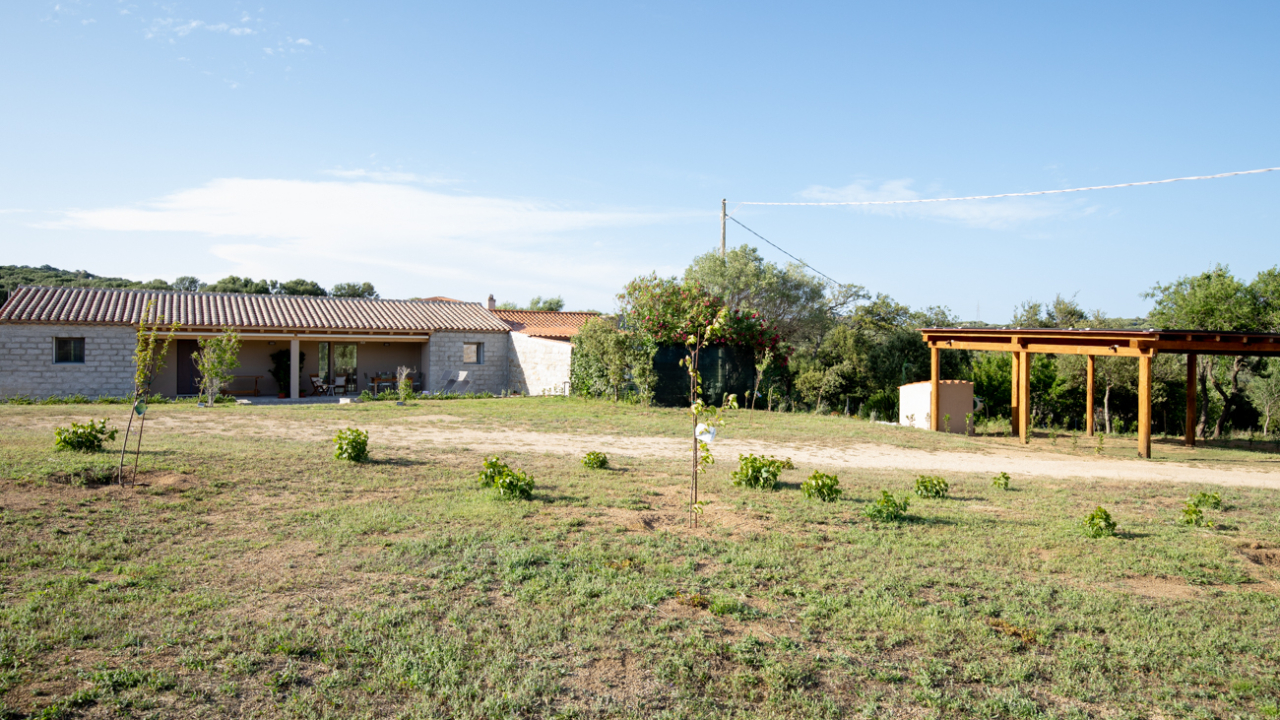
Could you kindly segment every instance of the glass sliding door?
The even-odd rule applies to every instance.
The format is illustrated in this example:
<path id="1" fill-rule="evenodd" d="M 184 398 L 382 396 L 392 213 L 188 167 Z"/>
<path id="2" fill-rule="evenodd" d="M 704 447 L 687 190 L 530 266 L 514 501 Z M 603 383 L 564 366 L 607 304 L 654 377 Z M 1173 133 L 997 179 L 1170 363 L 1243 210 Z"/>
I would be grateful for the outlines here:
<path id="1" fill-rule="evenodd" d="M 321 382 L 330 383 L 333 374 L 331 371 L 331 343 L 327 342 L 320 342 L 318 350 L 318 372 Z"/>

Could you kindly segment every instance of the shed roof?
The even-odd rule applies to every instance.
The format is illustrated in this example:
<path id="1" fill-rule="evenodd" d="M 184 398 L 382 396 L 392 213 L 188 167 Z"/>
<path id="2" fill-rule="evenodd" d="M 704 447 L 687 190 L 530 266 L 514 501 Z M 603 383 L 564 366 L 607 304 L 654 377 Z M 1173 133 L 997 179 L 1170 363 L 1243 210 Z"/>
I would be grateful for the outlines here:
<path id="1" fill-rule="evenodd" d="M 523 310 L 495 310 L 490 311 L 495 317 L 502 321 L 513 331 L 536 337 L 566 339 L 575 336 L 587 321 L 600 315 L 596 312 L 531 311 Z"/>
<path id="2" fill-rule="evenodd" d="M 1161 353 L 1261 356 L 1280 355 L 1280 334 L 1167 329 L 1132 330 L 1033 328 L 925 328 L 920 330 L 924 341 L 932 347 L 944 349 L 962 349 L 1004 352 L 1018 352 L 1129 356 L 1135 357 Z"/>
<path id="3" fill-rule="evenodd" d="M 0 323 L 30 323 L 138 325 L 149 302 L 153 304 L 153 315 L 190 329 L 230 327 L 255 330 L 336 330 L 352 332 L 417 332 L 439 330 L 505 332 L 509 329 L 478 303 L 436 302 L 374 299 L 141 290 L 129 289 L 23 286 L 13 291 L 0 311 Z"/>

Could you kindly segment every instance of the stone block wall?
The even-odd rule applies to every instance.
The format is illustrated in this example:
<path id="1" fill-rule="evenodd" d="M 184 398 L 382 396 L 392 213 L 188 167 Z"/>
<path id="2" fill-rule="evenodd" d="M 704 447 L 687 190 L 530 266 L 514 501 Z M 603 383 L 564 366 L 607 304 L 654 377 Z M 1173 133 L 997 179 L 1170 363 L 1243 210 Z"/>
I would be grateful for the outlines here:
<path id="1" fill-rule="evenodd" d="M 513 331 L 510 335 L 511 349 L 509 356 L 510 372 L 510 388 L 527 395 L 560 394 L 564 392 L 565 383 L 569 382 L 572 343 L 533 337 Z"/>
<path id="2" fill-rule="evenodd" d="M 0 397 L 23 395 L 35 397 L 61 396 L 79 393 L 89 396 L 125 396 L 132 392 L 134 371 L 133 356 L 136 339 L 135 328 L 123 326 L 33 325 L 3 322 L 0 326 Z M 55 364 L 54 359 L 54 337 L 85 338 L 84 362 L 80 364 Z"/>
<path id="3" fill-rule="evenodd" d="M 488 392 L 497 394 L 508 388 L 509 358 L 509 333 L 497 332 L 463 332 L 441 331 L 432 334 L 427 351 L 428 361 L 425 368 L 428 391 L 438 391 L 447 381 L 441 379 L 447 374 L 456 377 L 455 373 L 465 371 L 471 383 L 467 392 Z M 463 344 L 472 342 L 484 343 L 484 355 L 482 364 L 467 364 L 463 362 Z"/>

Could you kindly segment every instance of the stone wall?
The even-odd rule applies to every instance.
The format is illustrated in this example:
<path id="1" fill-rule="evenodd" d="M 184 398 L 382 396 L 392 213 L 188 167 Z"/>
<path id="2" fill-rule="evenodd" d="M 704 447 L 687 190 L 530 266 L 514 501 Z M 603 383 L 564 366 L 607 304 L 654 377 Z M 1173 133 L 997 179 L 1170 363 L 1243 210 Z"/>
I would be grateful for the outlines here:
<path id="1" fill-rule="evenodd" d="M 23 395 L 35 397 L 59 396 L 80 393 L 89 396 L 126 396 L 133 391 L 134 366 L 132 357 L 136 340 L 135 328 L 127 326 L 33 325 L 13 323 L 0 324 L 0 397 Z M 75 364 L 55 364 L 54 359 L 54 337 L 83 337 L 85 341 L 84 363 Z"/>
<path id="2" fill-rule="evenodd" d="M 487 392 L 498 394 L 508 388 L 509 363 L 508 358 L 510 333 L 463 332 L 441 331 L 432 334 L 427 350 L 428 360 L 426 368 L 428 391 L 438 391 L 450 377 L 457 377 L 457 373 L 464 371 L 471 382 L 467 392 Z M 477 341 L 484 344 L 483 364 L 467 364 L 463 362 L 463 344 Z"/>
<path id="3" fill-rule="evenodd" d="M 511 341 L 509 387 L 513 390 L 529 395 L 564 394 L 565 383 L 569 382 L 572 343 L 533 337 L 513 331 L 510 335 Z"/>

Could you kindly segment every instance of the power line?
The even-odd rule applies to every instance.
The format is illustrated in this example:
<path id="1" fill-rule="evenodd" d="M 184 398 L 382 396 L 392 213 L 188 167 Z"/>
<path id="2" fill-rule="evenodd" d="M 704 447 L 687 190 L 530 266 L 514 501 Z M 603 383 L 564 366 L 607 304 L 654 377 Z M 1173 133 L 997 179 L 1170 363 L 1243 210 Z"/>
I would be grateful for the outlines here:
<path id="1" fill-rule="evenodd" d="M 1230 172 L 1212 175 L 1185 177 L 1110 185 L 1030 192 L 961 197 L 899 200 L 841 202 L 763 202 L 739 201 L 737 205 L 807 206 L 853 206 L 911 204 L 960 201 L 1032 196 L 1078 192 L 1170 183 L 1183 181 L 1206 180 L 1242 175 L 1266 173 L 1280 170 L 1280 166 L 1246 171 Z"/>
<path id="2" fill-rule="evenodd" d="M 817 274 L 827 279 L 838 286 L 844 285 L 829 276 L 817 270 L 799 258 L 791 254 L 736 219 L 731 216 L 727 216 L 727 220 L 731 220 L 761 240 L 777 249 L 803 266 L 811 270 Z"/>

